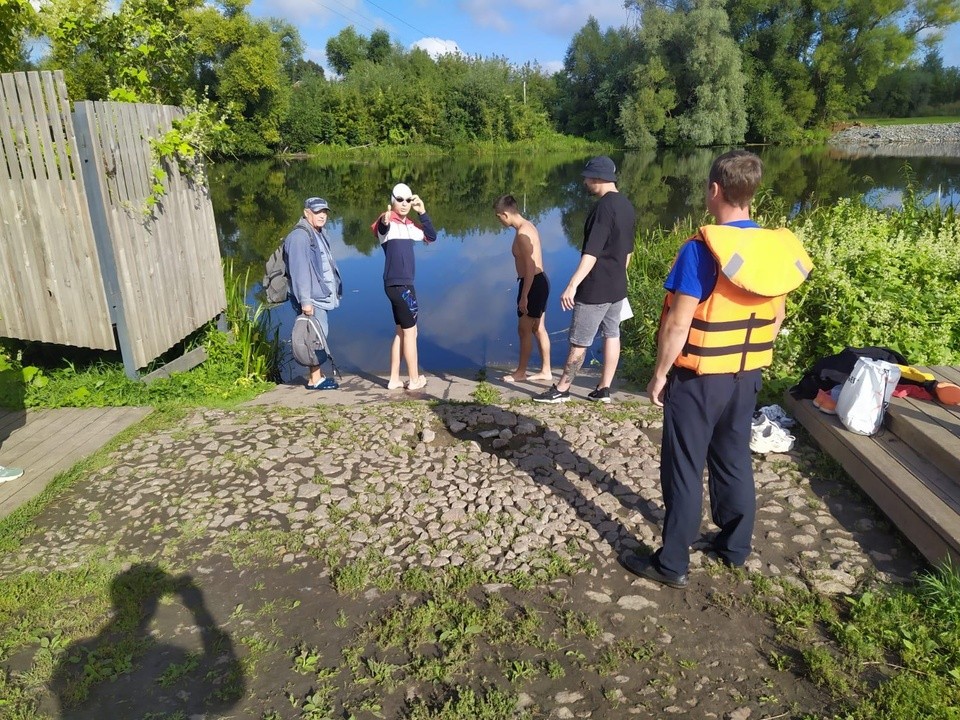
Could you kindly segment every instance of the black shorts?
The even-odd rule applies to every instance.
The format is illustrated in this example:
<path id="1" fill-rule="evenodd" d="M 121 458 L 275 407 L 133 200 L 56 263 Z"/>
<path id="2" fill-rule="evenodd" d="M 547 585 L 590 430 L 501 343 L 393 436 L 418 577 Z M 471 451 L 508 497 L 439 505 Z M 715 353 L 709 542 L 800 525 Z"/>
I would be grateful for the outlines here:
<path id="1" fill-rule="evenodd" d="M 534 276 L 528 296 L 527 307 L 527 316 L 534 318 L 538 318 L 542 317 L 545 311 L 549 294 L 549 280 L 544 272 L 540 272 Z M 522 294 L 523 286 L 523 279 L 519 277 L 517 300 L 518 306 Z M 523 315 L 518 308 L 517 313 L 518 317 L 522 317 Z"/>
<path id="2" fill-rule="evenodd" d="M 385 292 L 391 303 L 395 323 L 403 329 L 409 329 L 417 325 L 418 307 L 415 289 L 412 285 L 400 285 L 398 286 L 385 286 Z"/>

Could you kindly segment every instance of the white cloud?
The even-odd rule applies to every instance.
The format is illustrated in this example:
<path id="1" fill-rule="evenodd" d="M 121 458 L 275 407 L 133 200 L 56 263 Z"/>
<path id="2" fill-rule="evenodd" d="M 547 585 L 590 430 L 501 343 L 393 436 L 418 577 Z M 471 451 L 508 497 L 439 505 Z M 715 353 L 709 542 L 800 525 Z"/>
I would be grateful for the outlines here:
<path id="1" fill-rule="evenodd" d="M 299 0 L 254 0 L 250 8 L 252 14 L 259 17 L 278 17 L 287 19 L 295 24 L 304 32 L 311 24 L 329 22 L 339 20 L 345 20 L 349 23 L 359 25 L 365 24 L 362 0 L 339 0 L 335 3 L 336 11 L 318 2 Z"/>
<path id="2" fill-rule="evenodd" d="M 563 70 L 564 66 L 564 62 L 561 60 L 553 60 L 541 63 L 541 67 L 546 75 L 551 75 Z"/>
<path id="3" fill-rule="evenodd" d="M 535 28 L 552 35 L 569 38 L 584 25 L 591 15 L 597 19 L 601 28 L 622 26 L 628 22 L 630 15 L 623 6 L 623 0 L 575 0 L 567 2 L 558 2 L 554 0 L 459 0 L 458 5 L 462 11 L 469 15 L 472 21 L 482 27 L 490 27 L 506 33 L 518 28 L 527 30 Z"/>
<path id="4" fill-rule="evenodd" d="M 479 27 L 492 29 L 498 32 L 507 33 L 511 31 L 511 24 L 502 13 L 498 12 L 495 7 L 498 3 L 484 0 L 460 0 L 458 6 L 464 13 L 470 17 L 471 21 Z M 501 6 L 507 3 L 499 3 Z"/>
<path id="5" fill-rule="evenodd" d="M 445 40 L 434 37 L 425 37 L 413 43 L 412 48 L 417 48 L 422 49 L 435 59 L 440 56 L 448 54 L 462 54 L 462 51 L 456 42 L 452 40 Z"/>

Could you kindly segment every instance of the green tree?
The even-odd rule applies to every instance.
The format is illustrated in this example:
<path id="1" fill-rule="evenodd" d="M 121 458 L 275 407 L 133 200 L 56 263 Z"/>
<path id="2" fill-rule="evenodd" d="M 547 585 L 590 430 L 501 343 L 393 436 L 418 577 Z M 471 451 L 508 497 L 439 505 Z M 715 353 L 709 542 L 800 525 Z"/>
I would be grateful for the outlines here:
<path id="1" fill-rule="evenodd" d="M 326 53 L 327 59 L 334 71 L 341 76 L 346 76 L 352 67 L 362 59 L 367 57 L 369 42 L 366 38 L 358 34 L 352 25 L 341 30 L 336 36 L 329 39 L 326 44 Z"/>
<path id="2" fill-rule="evenodd" d="M 233 133 L 233 152 L 262 153 L 280 144 L 279 129 L 288 112 L 292 74 L 298 69 L 303 47 L 297 30 L 287 22 L 255 20 L 246 11 L 249 0 L 223 0 L 215 6 L 200 0 L 123 0 L 114 12 L 105 0 L 51 0 L 41 10 L 42 28 L 49 42 L 49 51 L 40 63 L 42 68 L 63 70 L 72 99 L 108 99 L 192 106 L 196 104 L 208 106 L 215 117 L 227 113 Z"/>
<path id="3" fill-rule="evenodd" d="M 573 38 L 566 52 L 563 71 L 559 73 L 557 80 L 559 103 L 556 109 L 557 120 L 562 131 L 590 139 L 608 139 L 616 136 L 622 99 L 628 95 L 632 78 L 632 71 L 638 61 L 639 49 L 635 35 L 625 28 L 611 29 L 601 33 L 598 21 L 592 16 Z"/>
<path id="4" fill-rule="evenodd" d="M 753 123 L 750 136 L 760 139 L 781 129 L 811 127 L 853 115 L 862 107 L 879 80 L 905 64 L 919 48 L 936 46 L 942 39 L 942 30 L 960 19 L 960 0 L 762 0 L 726 0 L 734 37 L 746 55 L 745 66 L 750 82 L 747 92 Z M 776 111 L 778 104 L 787 117 L 765 123 L 764 111 Z"/>
<path id="5" fill-rule="evenodd" d="M 24 41 L 26 34 L 34 29 L 36 21 L 35 13 L 28 0 L 0 0 L 0 72 L 8 72 L 23 69 L 26 64 L 26 54 L 24 48 Z"/>
<path id="6" fill-rule="evenodd" d="M 667 8 L 654 0 L 628 3 L 639 13 L 636 36 L 641 52 L 641 60 L 632 73 L 631 91 L 624 101 L 618 120 L 627 142 L 637 147 L 650 146 L 655 139 L 664 144 L 678 143 L 701 146 L 742 142 L 746 131 L 745 78 L 742 71 L 740 52 L 729 33 L 729 22 L 721 0 L 679 0 Z"/>
<path id="7" fill-rule="evenodd" d="M 393 53 L 393 47 L 388 33 L 382 29 L 378 29 L 373 32 L 370 37 L 368 42 L 366 55 L 369 60 L 376 64 L 381 64 L 387 60 Z"/>

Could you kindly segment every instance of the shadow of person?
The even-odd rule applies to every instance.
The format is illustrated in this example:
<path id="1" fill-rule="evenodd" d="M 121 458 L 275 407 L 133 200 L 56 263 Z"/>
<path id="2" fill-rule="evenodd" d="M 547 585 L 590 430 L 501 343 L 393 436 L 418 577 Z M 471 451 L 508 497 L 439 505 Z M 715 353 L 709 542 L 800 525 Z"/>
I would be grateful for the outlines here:
<path id="1" fill-rule="evenodd" d="M 508 461 L 570 505 L 577 517 L 594 530 L 593 545 L 601 540 L 611 547 L 614 561 L 625 552 L 644 549 L 648 554 L 651 548 L 632 534 L 616 514 L 619 507 L 631 515 L 638 513 L 648 524 L 648 536 L 652 539 L 664 515 L 658 501 L 642 497 L 640 489 L 628 485 L 575 449 L 569 441 L 537 418 L 490 405 L 441 404 L 431 407 L 453 436 L 461 440 L 478 442 L 485 451 Z M 493 432 L 497 430 L 509 430 L 509 438 Z M 656 487 L 648 492 L 658 499 L 659 493 Z M 619 464 L 612 458 L 612 464 Z"/>
<path id="2" fill-rule="evenodd" d="M 16 429 L 24 425 L 26 416 L 25 407 L 25 383 L 23 371 L 7 360 L 1 348 L 0 351 L 0 447 Z"/>
<path id="3" fill-rule="evenodd" d="M 245 678 L 228 634 L 219 628 L 206 607 L 201 590 L 189 575 L 174 577 L 153 563 L 141 563 L 114 577 L 110 588 L 115 615 L 98 636 L 72 644 L 62 655 L 51 679 L 50 688 L 59 701 L 61 718 L 65 720 L 135 720 L 145 716 L 186 717 L 197 715 L 215 717 L 233 707 L 245 692 Z M 178 627 L 195 627 L 199 633 L 177 645 L 161 642 L 153 632 L 165 629 L 164 635 L 176 632 Z M 179 600 L 179 604 L 166 602 L 161 609 L 161 600 L 168 597 Z M 164 618 L 157 617 L 159 608 Z"/>

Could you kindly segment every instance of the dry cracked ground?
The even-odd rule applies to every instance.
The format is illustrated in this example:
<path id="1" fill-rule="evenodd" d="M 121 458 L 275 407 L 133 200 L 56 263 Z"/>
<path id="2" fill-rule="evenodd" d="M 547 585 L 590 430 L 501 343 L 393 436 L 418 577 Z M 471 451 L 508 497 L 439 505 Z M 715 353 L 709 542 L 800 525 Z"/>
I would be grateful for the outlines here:
<path id="1" fill-rule="evenodd" d="M 663 511 L 658 481 L 659 411 L 644 405 L 566 406 L 397 403 L 305 410 L 194 411 L 121 445 L 45 507 L 22 542 L 0 556 L 10 626 L 3 636 L 0 658 L 11 717 L 124 718 L 151 720 L 322 718 L 808 718 L 828 716 L 837 709 L 829 692 L 812 681 L 797 647 L 789 641 L 790 614 L 769 612 L 795 590 L 831 597 L 909 578 L 922 562 L 865 500 L 815 449 L 802 443 L 790 453 L 755 458 L 759 513 L 753 554 L 744 572 L 725 568 L 704 552 L 712 529 L 706 516 L 687 591 L 671 590 L 629 575 L 616 560 L 624 552 L 648 553 L 657 546 Z"/>

